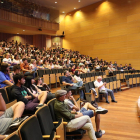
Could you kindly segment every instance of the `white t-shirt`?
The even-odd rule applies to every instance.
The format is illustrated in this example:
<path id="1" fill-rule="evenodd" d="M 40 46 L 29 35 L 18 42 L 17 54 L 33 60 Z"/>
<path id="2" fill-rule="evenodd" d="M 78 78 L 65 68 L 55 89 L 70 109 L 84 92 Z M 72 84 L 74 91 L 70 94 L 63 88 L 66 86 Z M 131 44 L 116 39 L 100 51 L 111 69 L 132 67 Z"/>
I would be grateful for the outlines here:
<path id="1" fill-rule="evenodd" d="M 69 99 L 65 99 L 64 102 L 67 106 L 68 104 L 68 106 L 71 111 L 74 105 Z"/>
<path id="2" fill-rule="evenodd" d="M 7 63 L 11 63 L 11 58 L 7 58 L 9 59 L 5 58 L 4 57 L 3 62 Z"/>
<path id="3" fill-rule="evenodd" d="M 101 82 L 98 82 L 97 79 L 94 83 L 95 87 L 101 87 L 99 86 L 103 85 L 103 84 L 102 80 Z M 100 91 L 103 90 L 105 90 L 105 86 L 102 86 L 100 89 Z"/>
<path id="4" fill-rule="evenodd" d="M 13 63 L 20 64 L 20 60 L 13 59 Z"/>
<path id="5" fill-rule="evenodd" d="M 74 79 L 77 81 L 75 82 L 79 82 L 83 80 L 79 77 L 75 75 L 74 74 Z"/>

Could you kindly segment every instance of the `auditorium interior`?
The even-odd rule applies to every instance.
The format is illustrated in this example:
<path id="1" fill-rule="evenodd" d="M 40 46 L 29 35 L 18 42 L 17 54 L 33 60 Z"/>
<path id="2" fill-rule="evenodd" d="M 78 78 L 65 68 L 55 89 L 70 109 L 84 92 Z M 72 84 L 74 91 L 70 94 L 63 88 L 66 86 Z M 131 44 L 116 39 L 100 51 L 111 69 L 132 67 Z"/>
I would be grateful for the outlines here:
<path id="1" fill-rule="evenodd" d="M 140 48 L 140 0 L 48 0 L 0 0 L 0 140 L 42 140 L 46 139 L 51 140 L 97 140 L 140 140 Z M 92 110 L 93 116 L 88 115 L 84 115 L 87 110 L 88 114 Z M 11 113 L 7 112 L 11 109 L 13 115 L 6 117 Z M 79 118 L 79 123 L 73 121 Z M 89 119 L 83 121 L 84 117 Z M 70 101 L 66 105 L 66 100 Z M 86 109 L 83 113 L 83 108 Z"/>

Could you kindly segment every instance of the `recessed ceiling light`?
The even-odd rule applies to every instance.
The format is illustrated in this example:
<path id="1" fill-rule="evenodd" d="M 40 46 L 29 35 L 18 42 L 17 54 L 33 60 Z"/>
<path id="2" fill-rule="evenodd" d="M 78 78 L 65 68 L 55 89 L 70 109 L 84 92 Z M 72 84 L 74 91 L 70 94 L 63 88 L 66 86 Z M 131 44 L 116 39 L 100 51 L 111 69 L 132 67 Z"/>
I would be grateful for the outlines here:
<path id="1" fill-rule="evenodd" d="M 17 34 L 19 34 L 18 32 Z"/>
<path id="2" fill-rule="evenodd" d="M 81 0 L 78 0 L 78 2 L 81 2 Z"/>
<path id="3" fill-rule="evenodd" d="M 74 9 L 76 9 L 75 7 Z"/>
<path id="4" fill-rule="evenodd" d="M 1 3 L 4 3 L 2 0 Z"/>
<path id="5" fill-rule="evenodd" d="M 55 3 L 57 3 L 56 1 Z"/>
<path id="6" fill-rule="evenodd" d="M 61 13 L 66 13 L 64 11 Z"/>
<path id="7" fill-rule="evenodd" d="M 23 31 L 25 31 L 24 29 Z"/>

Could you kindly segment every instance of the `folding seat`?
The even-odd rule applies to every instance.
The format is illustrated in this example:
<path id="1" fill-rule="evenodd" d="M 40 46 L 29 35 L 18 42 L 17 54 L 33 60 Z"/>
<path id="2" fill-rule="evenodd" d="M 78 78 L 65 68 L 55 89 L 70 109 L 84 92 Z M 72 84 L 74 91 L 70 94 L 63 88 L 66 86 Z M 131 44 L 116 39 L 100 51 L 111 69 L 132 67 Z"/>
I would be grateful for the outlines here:
<path id="1" fill-rule="evenodd" d="M 99 72 L 95 72 L 95 81 L 99 75 Z"/>
<path id="2" fill-rule="evenodd" d="M 85 133 L 86 131 L 82 129 L 81 129 L 74 131 L 70 132 L 66 132 L 66 128 L 65 129 L 66 135 L 66 139 L 71 139 L 69 140 L 77 139 L 81 139 Z M 58 121 L 55 114 L 54 109 L 54 105 L 56 98 L 55 98 L 51 100 L 47 103 L 47 107 L 48 105 L 49 107 L 53 121 L 55 122 Z M 63 122 L 64 126 L 66 127 L 67 123 L 68 122 Z"/>
<path id="3" fill-rule="evenodd" d="M 91 74 L 91 81 L 97 80 L 95 78 L 95 73 L 93 71 Z"/>
<path id="4" fill-rule="evenodd" d="M 45 73 L 45 71 L 40 69 L 41 70 L 37 70 L 37 75 L 42 78 Z"/>
<path id="5" fill-rule="evenodd" d="M 19 135 L 18 137 L 18 132 L 16 131 L 14 132 L 4 139 L 5 140 L 20 140 Z"/>
<path id="6" fill-rule="evenodd" d="M 39 124 L 41 129 L 42 135 L 50 135 L 50 138 L 48 139 L 52 139 L 53 138 L 55 133 L 57 133 L 55 134 L 61 136 L 60 139 L 62 140 L 66 139 L 63 137 L 65 136 L 64 132 L 63 119 L 59 120 L 59 122 L 55 122 L 57 121 L 53 122 L 53 121 L 49 107 L 50 106 L 44 106 L 42 107 L 35 112 L 36 115 L 38 119 Z"/>
<path id="7" fill-rule="evenodd" d="M 106 77 L 107 76 L 109 75 L 109 70 L 105 70 Z"/>
<path id="8" fill-rule="evenodd" d="M 133 74 L 129 75 L 129 87 L 131 85 L 133 88 L 133 75 L 131 75 Z"/>
<path id="9" fill-rule="evenodd" d="M 91 80 L 91 73 L 86 73 L 86 82 L 90 82 Z"/>
<path id="10" fill-rule="evenodd" d="M 120 79 L 123 80 L 124 78 L 124 71 L 121 71 L 120 74 Z"/>
<path id="11" fill-rule="evenodd" d="M 103 79 L 103 72 L 99 72 L 99 77 L 100 75 Z"/>
<path id="12" fill-rule="evenodd" d="M 80 77 L 83 81 L 84 83 L 86 80 L 86 73 L 82 73 L 81 75 L 80 73 Z"/>
<path id="13" fill-rule="evenodd" d="M 55 139 L 55 133 L 54 136 L 50 135 L 42 135 L 41 129 L 37 118 L 36 115 L 33 115 L 30 117 L 21 124 L 18 129 L 20 139 L 23 140 L 43 140 L 47 138 L 49 140 L 53 140 L 54 137 Z"/>
<path id="14" fill-rule="evenodd" d="M 117 87 L 118 88 L 120 89 L 121 88 L 121 84 L 120 80 L 115 77 L 113 77 L 113 81 L 116 81 Z"/>
<path id="15" fill-rule="evenodd" d="M 113 89 L 117 89 L 117 81 L 115 80 L 116 76 L 111 77 L 112 79 L 113 85 Z"/>
<path id="16" fill-rule="evenodd" d="M 137 85 L 137 75 L 135 74 L 133 74 L 133 85 Z"/>
<path id="17" fill-rule="evenodd" d="M 110 83 L 109 79 L 111 78 L 105 78 L 106 86 L 107 89 L 110 89 Z"/>
<path id="18" fill-rule="evenodd" d="M 10 101 L 9 100 L 8 94 L 7 93 L 5 89 L 6 88 L 0 88 L 0 93 L 1 93 L 4 100 L 6 104 L 6 109 L 10 107 L 18 101 L 16 100 L 14 100 L 14 99 Z"/>
<path id="19" fill-rule="evenodd" d="M 113 90 L 114 90 L 114 85 L 112 77 L 109 78 L 110 89 Z"/>
<path id="20" fill-rule="evenodd" d="M 139 86 L 140 84 L 140 74 L 137 74 L 137 86 Z"/>
<path id="21" fill-rule="evenodd" d="M 12 95 L 11 93 L 13 86 L 6 86 L 5 89 L 8 97 L 8 101 L 11 102 L 15 100 L 15 99 Z"/>

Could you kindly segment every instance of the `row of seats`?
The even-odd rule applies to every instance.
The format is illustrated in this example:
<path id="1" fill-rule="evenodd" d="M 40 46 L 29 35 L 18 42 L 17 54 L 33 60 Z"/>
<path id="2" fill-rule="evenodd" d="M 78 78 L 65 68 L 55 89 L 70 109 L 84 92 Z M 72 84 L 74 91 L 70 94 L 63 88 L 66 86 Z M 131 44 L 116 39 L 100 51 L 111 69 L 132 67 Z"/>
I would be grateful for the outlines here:
<path id="1" fill-rule="evenodd" d="M 129 86 L 132 86 L 133 88 L 133 85 L 137 85 L 136 86 L 140 84 L 140 74 L 132 74 L 128 75 L 125 75 L 126 82 L 129 88 Z"/>
<path id="2" fill-rule="evenodd" d="M 100 93 L 97 87 L 96 89 L 94 83 L 96 81 L 92 81 L 84 84 L 85 88 L 86 99 L 90 102 L 94 100 L 93 94 L 93 90 L 90 89 L 94 88 L 97 94 L 96 99 L 98 101 L 99 101 Z M 121 88 L 121 84 L 119 79 L 118 81 L 117 79 L 114 75 L 113 77 L 103 78 L 102 81 L 107 83 L 106 86 L 106 88 L 113 90 L 116 90 Z"/>
<path id="3" fill-rule="evenodd" d="M 16 131 L 10 135 L 5 139 L 3 140 L 41 140 L 45 139 L 52 140 L 60 139 L 61 140 L 70 139 L 82 138 L 85 133 L 85 130 L 80 129 L 72 132 L 66 132 L 66 128 L 67 122 L 63 122 L 63 119 L 59 120 L 56 119 L 54 109 L 54 103 L 56 99 L 55 98 L 51 100 L 50 100 L 47 105 L 42 107 L 36 111 L 34 115 L 31 116 L 20 125 L 17 131 Z"/>

